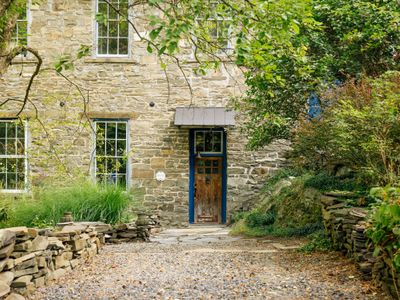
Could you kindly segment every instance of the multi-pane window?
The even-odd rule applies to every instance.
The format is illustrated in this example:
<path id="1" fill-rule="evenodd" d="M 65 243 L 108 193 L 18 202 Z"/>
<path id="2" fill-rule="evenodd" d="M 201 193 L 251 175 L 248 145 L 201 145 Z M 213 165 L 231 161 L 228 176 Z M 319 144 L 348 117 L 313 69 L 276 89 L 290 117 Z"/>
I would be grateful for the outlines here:
<path id="1" fill-rule="evenodd" d="M 221 131 L 217 131 L 206 130 L 202 131 L 196 131 L 195 134 L 195 152 L 198 153 L 222 153 L 223 147 L 223 132 Z"/>
<path id="2" fill-rule="evenodd" d="M 127 170 L 128 160 L 128 138 L 127 121 L 95 121 L 96 138 L 95 143 L 95 157 L 94 161 L 95 165 L 95 177 L 98 182 L 118 185 L 125 188 L 127 187 L 128 169 Z"/>
<path id="3" fill-rule="evenodd" d="M 109 0 L 108 3 L 103 0 L 97 0 L 97 21 L 97 55 L 103 55 L 124 56 L 128 55 L 129 35 L 129 28 L 127 19 L 128 13 L 128 6 L 129 8 L 128 0 Z M 102 19 L 102 23 L 98 21 Z"/>
<path id="4" fill-rule="evenodd" d="M 0 189 L 12 191 L 24 190 L 26 186 L 26 168 L 27 161 L 26 152 L 26 144 L 25 127 L 24 123 L 18 120 L 0 120 Z"/>
<path id="5" fill-rule="evenodd" d="M 211 0 L 209 4 L 210 9 L 208 13 L 203 17 L 198 18 L 197 21 L 200 27 L 207 33 L 205 38 L 209 44 L 207 48 L 213 52 L 222 53 L 226 52 L 232 49 L 231 38 L 230 40 L 231 30 L 231 19 L 225 17 L 228 10 L 221 1 L 217 1 Z M 221 14 L 221 8 L 224 13 L 225 14 Z"/>
<path id="6" fill-rule="evenodd" d="M 16 23 L 12 37 L 12 43 L 16 45 L 27 46 L 28 29 L 27 6 L 25 8 L 18 17 Z"/>
<path id="7" fill-rule="evenodd" d="M 231 49 L 230 38 L 229 39 L 230 29 L 229 22 L 223 19 L 209 19 L 205 21 L 211 40 L 212 46 L 216 48 L 217 50 L 222 52 Z"/>

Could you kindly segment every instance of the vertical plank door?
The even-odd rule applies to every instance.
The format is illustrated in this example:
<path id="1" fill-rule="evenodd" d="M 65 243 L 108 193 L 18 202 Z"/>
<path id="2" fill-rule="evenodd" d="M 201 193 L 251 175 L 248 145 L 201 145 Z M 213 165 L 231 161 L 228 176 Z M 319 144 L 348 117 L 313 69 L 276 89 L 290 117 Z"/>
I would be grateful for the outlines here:
<path id="1" fill-rule="evenodd" d="M 195 223 L 221 223 L 221 218 L 222 190 L 222 158 L 218 157 L 204 157 L 200 158 L 196 158 L 195 163 Z"/>

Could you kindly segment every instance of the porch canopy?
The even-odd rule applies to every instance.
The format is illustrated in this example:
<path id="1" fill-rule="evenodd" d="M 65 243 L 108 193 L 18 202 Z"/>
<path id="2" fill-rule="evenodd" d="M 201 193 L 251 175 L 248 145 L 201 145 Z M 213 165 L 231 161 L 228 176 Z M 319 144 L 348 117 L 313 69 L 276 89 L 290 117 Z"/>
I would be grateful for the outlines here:
<path id="1" fill-rule="evenodd" d="M 177 126 L 194 127 L 220 127 L 235 126 L 235 111 L 227 109 L 223 107 L 176 107 L 175 120 L 174 124 Z"/>

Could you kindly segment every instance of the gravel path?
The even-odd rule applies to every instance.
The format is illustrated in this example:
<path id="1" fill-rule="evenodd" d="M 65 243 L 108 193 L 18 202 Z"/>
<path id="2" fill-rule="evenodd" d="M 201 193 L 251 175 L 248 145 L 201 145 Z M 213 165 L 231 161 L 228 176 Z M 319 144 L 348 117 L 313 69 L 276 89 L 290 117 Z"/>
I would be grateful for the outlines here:
<path id="1" fill-rule="evenodd" d="M 298 240 L 237 239 L 229 237 L 225 228 L 213 230 L 196 229 L 186 230 L 172 230 L 163 233 L 151 243 L 124 244 L 105 246 L 99 255 L 92 260 L 74 270 L 65 278 L 36 292 L 33 299 L 386 299 L 383 295 L 376 291 L 370 282 L 361 280 L 352 263 L 337 253 L 307 255 L 286 249 L 298 244 Z"/>

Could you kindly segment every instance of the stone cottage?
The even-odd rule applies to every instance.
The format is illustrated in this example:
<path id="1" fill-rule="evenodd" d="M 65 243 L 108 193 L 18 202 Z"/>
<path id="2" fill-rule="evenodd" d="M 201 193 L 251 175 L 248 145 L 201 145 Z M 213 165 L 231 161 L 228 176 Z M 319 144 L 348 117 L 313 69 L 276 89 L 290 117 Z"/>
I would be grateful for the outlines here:
<path id="1" fill-rule="evenodd" d="M 44 63 L 39 76 L 34 80 L 30 101 L 18 120 L 16 117 L 27 83 L 36 65 L 36 60 L 32 55 L 18 56 L 0 82 L 0 100 L 11 100 L 0 108 L 0 180 L 3 193 L 26 193 L 33 186 L 47 180 L 61 180 L 67 176 L 91 175 L 94 180 L 121 185 L 125 188 L 139 190 L 138 196 L 146 207 L 160 214 L 164 224 L 183 226 L 192 223 L 226 223 L 233 212 L 257 200 L 259 190 L 271 172 L 279 168 L 284 161 L 282 154 L 287 147 L 284 143 L 276 143 L 258 151 L 245 150 L 246 138 L 240 131 L 240 115 L 229 108 L 229 100 L 243 93 L 244 88 L 240 70 L 228 63 L 204 76 L 197 75 L 192 71 L 195 64 L 192 48 L 182 45 L 181 69 L 171 62 L 165 73 L 156 55 L 146 52 L 146 46 L 124 20 L 120 20 L 103 0 L 44 0 L 37 4 L 28 4 L 26 17 L 21 15 L 13 42 L 27 44 L 38 51 Z M 54 63 L 61 57 L 74 56 L 82 44 L 92 46 L 90 56 L 75 61 L 74 68 L 64 71 L 62 76 L 54 71 Z M 138 7 L 136 11 L 130 12 L 137 27 L 146 35 L 145 24 L 140 24 L 141 17 L 149 13 L 146 7 Z M 98 24 L 94 17 L 99 11 L 109 15 L 108 24 Z M 127 1 L 115 0 L 115 4 L 123 8 Z"/>

